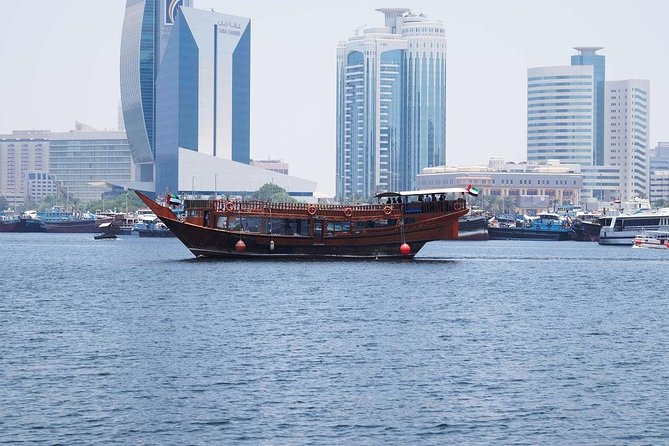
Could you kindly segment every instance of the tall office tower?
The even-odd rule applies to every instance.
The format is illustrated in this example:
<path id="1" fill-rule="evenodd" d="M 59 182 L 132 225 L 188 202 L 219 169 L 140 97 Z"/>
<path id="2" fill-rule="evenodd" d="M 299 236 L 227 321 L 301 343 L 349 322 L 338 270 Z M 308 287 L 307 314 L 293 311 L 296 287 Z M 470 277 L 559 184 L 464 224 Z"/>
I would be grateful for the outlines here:
<path id="1" fill-rule="evenodd" d="M 565 164 L 580 164 L 587 167 L 593 164 L 595 132 L 594 106 L 595 102 L 595 79 L 594 68 L 591 64 L 581 66 L 561 66 L 532 68 L 528 69 L 527 109 L 527 162 L 545 163 L 549 160 L 556 159 Z"/>
<path id="2" fill-rule="evenodd" d="M 153 164 L 155 156 L 155 83 L 166 44 L 180 7 L 192 6 L 192 0 L 127 0 L 122 32 L 120 67 L 120 77 L 123 117 L 134 161 L 137 167 L 136 178 L 140 181 L 153 182 Z"/>
<path id="3" fill-rule="evenodd" d="M 405 8 L 377 9 L 385 15 L 385 27 L 366 28 L 339 44 L 337 50 L 337 140 L 336 193 L 339 200 L 362 199 L 370 197 L 380 190 L 404 190 L 413 189 L 416 175 L 425 167 L 440 165 L 445 163 L 446 125 L 446 38 L 442 21 L 431 20 L 422 15 L 415 15 Z"/>
<path id="4" fill-rule="evenodd" d="M 26 198 L 28 174 L 32 172 L 46 173 L 49 168 L 49 131 L 43 130 L 32 130 L 30 131 L 13 131 L 11 135 L 0 135 L 0 195 L 4 196 L 12 207 L 23 204 Z"/>
<path id="5" fill-rule="evenodd" d="M 593 112 L 594 129 L 593 136 L 593 145 L 594 149 L 593 158 L 593 165 L 603 165 L 605 156 L 604 151 L 605 143 L 604 139 L 605 125 L 605 102 L 604 98 L 605 82 L 605 56 L 595 53 L 603 47 L 575 47 L 579 54 L 571 56 L 571 66 L 593 66 L 594 81 L 593 98 L 594 103 Z"/>
<path id="6" fill-rule="evenodd" d="M 605 104 L 607 116 L 605 133 L 606 139 L 605 164 L 613 166 L 620 166 L 621 183 L 620 188 L 620 200 L 627 201 L 634 197 L 649 198 L 649 148 L 650 130 L 649 126 L 650 116 L 650 82 L 646 80 L 632 80 L 610 81 L 605 84 Z"/>
<path id="7" fill-rule="evenodd" d="M 180 150 L 186 150 L 209 156 L 199 158 L 205 163 L 210 163 L 213 157 L 250 164 L 250 40 L 251 28 L 249 19 L 208 11 L 184 7 L 177 16 L 165 51 L 156 82 L 156 144 L 155 148 L 156 172 L 156 192 L 160 194 L 191 189 L 190 177 L 187 185 L 180 181 L 180 165 Z"/>

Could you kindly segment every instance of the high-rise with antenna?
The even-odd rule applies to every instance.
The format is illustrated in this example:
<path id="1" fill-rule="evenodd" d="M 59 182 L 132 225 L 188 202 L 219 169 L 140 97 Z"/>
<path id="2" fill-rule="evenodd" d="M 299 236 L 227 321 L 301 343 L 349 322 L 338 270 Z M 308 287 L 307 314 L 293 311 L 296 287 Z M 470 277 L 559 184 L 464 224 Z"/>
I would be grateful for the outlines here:
<path id="1" fill-rule="evenodd" d="M 384 27 L 368 27 L 339 44 L 337 50 L 337 138 L 336 195 L 339 200 L 366 199 L 381 190 L 413 190 L 415 177 L 423 168 L 444 164 L 446 149 L 446 37 L 443 22 L 412 13 L 408 8 L 384 8 L 376 10 L 384 14 Z"/>

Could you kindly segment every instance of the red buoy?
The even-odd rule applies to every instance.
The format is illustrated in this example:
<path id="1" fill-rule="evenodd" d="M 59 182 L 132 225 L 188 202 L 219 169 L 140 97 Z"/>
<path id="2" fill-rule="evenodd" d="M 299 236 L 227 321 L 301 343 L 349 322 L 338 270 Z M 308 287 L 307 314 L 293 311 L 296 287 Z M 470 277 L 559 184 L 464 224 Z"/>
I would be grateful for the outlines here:
<path id="1" fill-rule="evenodd" d="M 244 241 L 240 239 L 235 245 L 235 249 L 237 252 L 241 252 L 245 250 L 246 246 L 245 242 Z"/>
<path id="2" fill-rule="evenodd" d="M 400 253 L 405 256 L 409 255 L 411 251 L 410 247 L 405 241 L 400 247 Z"/>

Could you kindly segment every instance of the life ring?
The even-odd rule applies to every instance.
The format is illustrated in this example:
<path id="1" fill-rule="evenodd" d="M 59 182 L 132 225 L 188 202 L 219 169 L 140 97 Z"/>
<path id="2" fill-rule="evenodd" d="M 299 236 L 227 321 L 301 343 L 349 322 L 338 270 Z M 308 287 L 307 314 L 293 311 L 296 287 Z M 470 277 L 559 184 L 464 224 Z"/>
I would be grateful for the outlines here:
<path id="1" fill-rule="evenodd" d="M 459 211 L 463 209 L 464 206 L 463 205 L 462 201 L 458 199 L 458 200 L 455 201 L 454 205 L 454 209 L 455 211 Z"/>
<path id="2" fill-rule="evenodd" d="M 235 208 L 235 204 L 231 201 L 228 201 L 225 205 L 226 210 L 229 212 L 233 212 Z"/>
<path id="3" fill-rule="evenodd" d="M 312 216 L 316 214 L 317 210 L 316 206 L 313 204 L 309 204 L 307 208 L 307 213 Z"/>
<path id="4" fill-rule="evenodd" d="M 351 217 L 352 215 L 352 211 L 351 207 L 346 207 L 343 212 L 346 217 Z"/>
<path id="5" fill-rule="evenodd" d="M 392 207 L 388 205 L 385 205 L 383 209 L 383 213 L 386 215 L 390 215 L 392 212 Z"/>

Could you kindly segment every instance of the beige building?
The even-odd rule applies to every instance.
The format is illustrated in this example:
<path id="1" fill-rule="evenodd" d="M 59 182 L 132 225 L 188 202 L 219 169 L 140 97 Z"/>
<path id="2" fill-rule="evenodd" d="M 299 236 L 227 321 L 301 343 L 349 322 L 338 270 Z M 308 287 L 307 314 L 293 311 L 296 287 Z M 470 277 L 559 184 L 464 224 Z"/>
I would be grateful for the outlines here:
<path id="1" fill-rule="evenodd" d="M 500 157 L 492 157 L 489 162 L 488 166 L 470 166 L 448 167 L 442 166 L 423 169 L 422 173 L 416 176 L 416 189 L 430 189 L 446 187 L 466 187 L 469 183 L 479 188 L 479 195 L 485 196 L 514 197 L 519 208 L 536 209 L 546 208 L 550 204 L 578 204 L 581 200 L 580 192 L 583 185 L 583 176 L 581 172 L 581 166 L 577 164 L 563 164 L 552 160 L 545 164 L 540 165 L 527 163 L 507 163 Z"/>
<path id="2" fill-rule="evenodd" d="M 30 172 L 47 173 L 49 168 L 49 131 L 39 130 L 32 130 L 28 131 L 13 131 L 11 135 L 0 135 L 0 195 L 4 196 L 12 207 L 23 205 L 26 195 L 28 183 L 27 177 Z"/>

